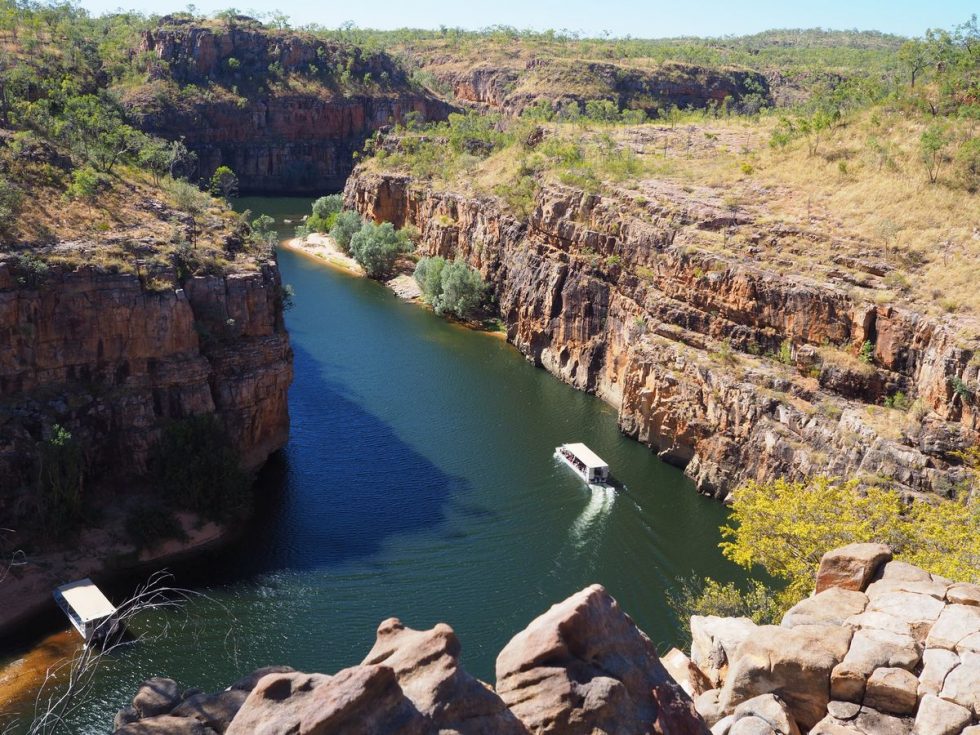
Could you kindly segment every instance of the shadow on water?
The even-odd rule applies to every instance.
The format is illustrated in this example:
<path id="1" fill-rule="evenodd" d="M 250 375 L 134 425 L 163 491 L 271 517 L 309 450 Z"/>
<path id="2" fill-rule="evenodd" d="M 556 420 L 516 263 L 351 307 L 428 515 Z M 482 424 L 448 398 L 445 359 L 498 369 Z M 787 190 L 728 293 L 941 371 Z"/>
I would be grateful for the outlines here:
<path id="1" fill-rule="evenodd" d="M 467 480 L 447 474 L 400 439 L 388 424 L 346 396 L 343 387 L 323 377 L 313 356 L 300 346 L 294 346 L 296 378 L 290 408 L 295 430 L 289 447 L 276 455 L 257 480 L 257 508 L 249 529 L 238 542 L 216 553 L 206 575 L 213 579 L 216 565 L 226 582 L 280 569 L 307 570 L 345 563 L 353 558 L 374 556 L 389 537 L 436 527 L 445 521 L 447 502 L 468 490 Z M 180 570 L 180 580 L 191 579 L 193 565 Z M 485 509 L 472 506 L 469 513 L 488 513 Z M 314 442 L 320 449 L 311 451 L 308 442 Z"/>

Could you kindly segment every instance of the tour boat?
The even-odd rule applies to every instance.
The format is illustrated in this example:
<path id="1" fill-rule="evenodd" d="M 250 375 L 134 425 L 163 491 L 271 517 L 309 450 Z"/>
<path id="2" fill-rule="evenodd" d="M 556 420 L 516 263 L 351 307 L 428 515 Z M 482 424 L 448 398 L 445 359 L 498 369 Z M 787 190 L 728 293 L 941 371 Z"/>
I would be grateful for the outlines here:
<path id="1" fill-rule="evenodd" d="M 118 610 L 91 580 L 87 578 L 57 588 L 53 594 L 55 601 L 87 643 L 105 638 L 116 629 L 116 624 L 112 619 Z"/>
<path id="2" fill-rule="evenodd" d="M 609 480 L 609 468 L 607 463 L 583 443 L 570 443 L 556 447 L 555 456 L 567 465 L 582 479 L 589 485 L 608 486 Z"/>

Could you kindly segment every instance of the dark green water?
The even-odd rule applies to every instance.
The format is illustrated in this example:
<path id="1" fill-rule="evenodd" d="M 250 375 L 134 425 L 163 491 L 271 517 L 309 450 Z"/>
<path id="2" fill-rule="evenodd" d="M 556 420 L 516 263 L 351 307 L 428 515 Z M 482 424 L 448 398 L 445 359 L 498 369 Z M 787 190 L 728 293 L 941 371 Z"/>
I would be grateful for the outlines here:
<path id="1" fill-rule="evenodd" d="M 684 476 L 617 431 L 615 410 L 534 368 L 502 340 L 453 326 L 420 308 L 402 303 L 379 284 L 341 274 L 285 249 L 279 255 L 284 280 L 295 288 L 295 308 L 286 315 L 295 353 L 295 380 L 289 397 L 292 428 L 289 445 L 261 476 L 262 500 L 256 520 L 239 544 L 178 570 L 178 581 L 207 588 L 212 600 L 190 604 L 184 616 L 159 616 L 143 621 L 141 629 L 155 633 L 166 621 L 176 624 L 166 638 L 128 647 L 99 674 L 92 697 L 75 719 L 80 732 L 107 732 L 115 710 L 127 702 L 141 678 L 168 675 L 187 685 L 217 690 L 259 664 L 285 663 L 301 669 L 330 672 L 359 662 L 371 647 L 378 622 L 395 615 L 415 628 L 450 622 L 462 640 L 465 665 L 472 673 L 492 681 L 495 655 L 510 637 L 553 603 L 595 581 L 604 584 L 656 643 L 672 643 L 679 635 L 663 601 L 666 587 L 691 574 L 739 578 L 717 549 L 724 508 L 697 495 Z M 555 445 L 583 440 L 608 461 L 625 490 L 611 498 L 595 495 L 551 456 Z M 305 211 L 306 200 L 245 200 L 242 205 L 282 218 Z"/>

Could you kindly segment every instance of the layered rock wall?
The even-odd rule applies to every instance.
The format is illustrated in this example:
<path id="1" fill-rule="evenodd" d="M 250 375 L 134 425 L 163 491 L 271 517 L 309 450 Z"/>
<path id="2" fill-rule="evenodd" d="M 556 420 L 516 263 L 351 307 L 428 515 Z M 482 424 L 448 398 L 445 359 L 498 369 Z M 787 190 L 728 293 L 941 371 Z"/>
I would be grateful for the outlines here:
<path id="1" fill-rule="evenodd" d="M 497 201 L 432 190 L 401 175 L 358 172 L 347 182 L 346 204 L 373 219 L 413 225 L 421 231 L 419 254 L 462 258 L 481 271 L 492 287 L 510 341 L 529 359 L 575 387 L 594 392 L 618 408 L 621 429 L 651 447 L 666 460 L 685 467 L 702 491 L 722 496 L 744 480 L 823 473 L 896 484 L 909 492 L 949 493 L 968 477 L 953 453 L 977 441 L 980 418 L 974 399 L 955 390 L 958 384 L 975 384 L 979 367 L 970 350 L 959 346 L 954 329 L 908 309 L 857 302 L 839 285 L 771 272 L 757 264 L 715 255 L 697 246 L 700 234 L 728 227 L 732 216 L 721 207 L 699 203 L 696 196 L 665 184 L 654 201 L 586 194 L 556 185 L 539 190 L 526 219 L 507 214 Z M 921 415 L 911 422 L 898 411 L 883 417 L 894 425 L 883 428 L 865 409 L 900 391 L 919 401 Z M 840 355 L 855 354 L 864 343 L 871 344 L 873 364 L 855 366 L 820 357 L 828 350 Z"/>
<path id="2" fill-rule="evenodd" d="M 186 279 L 183 288 L 151 292 L 135 274 L 111 274 L 87 267 L 68 269 L 52 266 L 43 282 L 33 287 L 20 282 L 12 262 L 0 263 L 0 412 L 0 504 L 10 500 L 10 493 L 32 481 L 38 445 L 56 423 L 67 428 L 85 449 L 92 475 L 129 479 L 145 472 L 149 454 L 166 420 L 213 412 L 225 426 L 249 468 L 256 468 L 286 442 L 288 431 L 287 391 L 292 377 L 292 355 L 282 317 L 282 294 L 278 268 L 272 260 L 254 270 Z"/>
<path id="3" fill-rule="evenodd" d="M 125 94 L 128 111 L 143 130 L 168 139 L 181 140 L 197 155 L 197 176 L 207 178 L 220 165 L 230 166 L 239 178 L 241 191 L 248 193 L 316 195 L 341 189 L 354 164 L 354 156 L 374 131 L 403 120 L 411 112 L 425 120 L 445 118 L 452 107 L 410 84 L 403 71 L 387 55 L 362 53 L 360 49 L 331 44 L 305 36 L 246 27 L 219 28 L 182 24 L 166 25 L 144 34 L 139 52 L 155 56 L 161 62 L 156 71 L 157 80 L 143 92 Z M 169 88 L 154 96 L 154 85 L 175 82 L 179 93 Z"/>

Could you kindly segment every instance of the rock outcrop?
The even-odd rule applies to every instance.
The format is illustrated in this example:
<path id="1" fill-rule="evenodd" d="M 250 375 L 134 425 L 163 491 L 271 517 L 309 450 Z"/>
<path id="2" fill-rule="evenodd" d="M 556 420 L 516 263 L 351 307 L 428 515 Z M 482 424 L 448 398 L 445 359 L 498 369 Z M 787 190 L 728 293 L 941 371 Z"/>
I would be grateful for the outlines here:
<path id="1" fill-rule="evenodd" d="M 733 221 L 723 208 L 704 202 L 709 194 L 651 182 L 644 201 L 628 192 L 600 197 L 555 184 L 539 188 L 527 217 L 508 214 L 497 200 L 433 190 L 399 174 L 379 174 L 358 169 L 345 187 L 345 203 L 368 217 L 420 229 L 419 254 L 465 259 L 489 281 L 510 341 L 530 360 L 577 388 L 595 393 L 618 408 L 621 429 L 653 449 L 665 460 L 685 467 L 701 491 L 721 497 L 746 480 L 824 474 L 888 482 L 910 494 L 948 491 L 969 476 L 954 454 L 980 439 L 980 410 L 956 385 L 975 384 L 980 366 L 972 351 L 962 346 L 954 327 L 904 308 L 854 301 L 844 284 L 767 271 L 763 261 L 737 260 L 698 247 L 703 233 L 728 228 Z M 896 433 L 870 421 L 866 408 L 900 390 L 923 406 L 920 416 Z M 873 363 L 854 368 L 820 355 L 854 353 L 868 343 Z"/>
<path id="2" fill-rule="evenodd" d="M 665 671 L 652 644 L 601 586 L 592 586 L 553 607 L 512 639 L 497 659 L 497 691 L 467 674 L 460 665 L 460 644 L 451 628 L 443 623 L 428 631 L 411 630 L 394 618 L 381 623 L 375 644 L 363 663 L 331 675 L 299 673 L 286 668 L 258 670 L 219 694 L 185 693 L 181 699 L 175 682 L 158 678 L 146 681 L 132 704 L 117 715 L 115 735 L 147 733 L 253 735 L 332 734 L 385 735 L 525 735 L 540 733 L 707 735 L 707 729 L 687 695 Z"/>
<path id="3" fill-rule="evenodd" d="M 282 316 L 280 275 L 274 260 L 224 275 L 188 277 L 181 288 L 151 292 L 136 274 L 99 272 L 95 267 L 65 268 L 52 265 L 43 283 L 32 286 L 17 279 L 13 262 L 0 262 L 0 326 L 4 348 L 0 352 L 0 393 L 3 399 L 3 419 L 0 423 L 0 514 L 13 513 L 14 491 L 32 479 L 38 444 L 55 423 L 67 428 L 85 449 L 90 479 L 131 480 L 146 472 L 148 459 L 166 420 L 213 413 L 229 433 L 247 468 L 255 469 L 288 440 L 287 391 L 292 378 L 292 355 Z"/>
<path id="4" fill-rule="evenodd" d="M 779 626 L 756 626 L 728 655 L 731 663 L 721 673 L 718 687 L 698 696 L 696 705 L 716 735 L 737 734 L 747 706 L 766 696 L 775 697 L 794 724 L 777 723 L 774 716 L 760 718 L 766 722 L 745 724 L 746 732 L 789 732 L 795 725 L 804 732 L 827 735 L 941 733 L 948 735 L 968 732 L 980 722 L 980 611 L 980 586 L 954 583 L 904 563 L 892 560 L 889 549 L 861 544 L 835 550 L 825 555 L 820 574 L 825 588 L 787 612 Z M 711 661 L 702 657 L 704 675 L 717 680 L 720 672 Z M 746 627 L 742 619 L 732 619 L 727 626 Z M 847 570 L 846 574 L 828 575 L 828 569 Z M 779 711 L 770 701 L 769 710 Z"/>
<path id="5" fill-rule="evenodd" d="M 165 138 L 182 141 L 197 155 L 197 176 L 207 178 L 220 165 L 230 166 L 238 175 L 242 192 L 313 195 L 342 188 L 366 139 L 376 130 L 400 122 L 411 112 L 422 119 L 442 119 L 453 108 L 410 83 L 402 68 L 384 53 L 363 53 L 361 49 L 323 41 L 301 33 L 272 31 L 246 21 L 230 26 L 184 22 L 169 16 L 155 29 L 144 33 L 139 53 L 155 56 L 160 62 L 150 83 L 143 89 L 125 91 L 124 100 L 129 113 L 143 130 Z"/>

